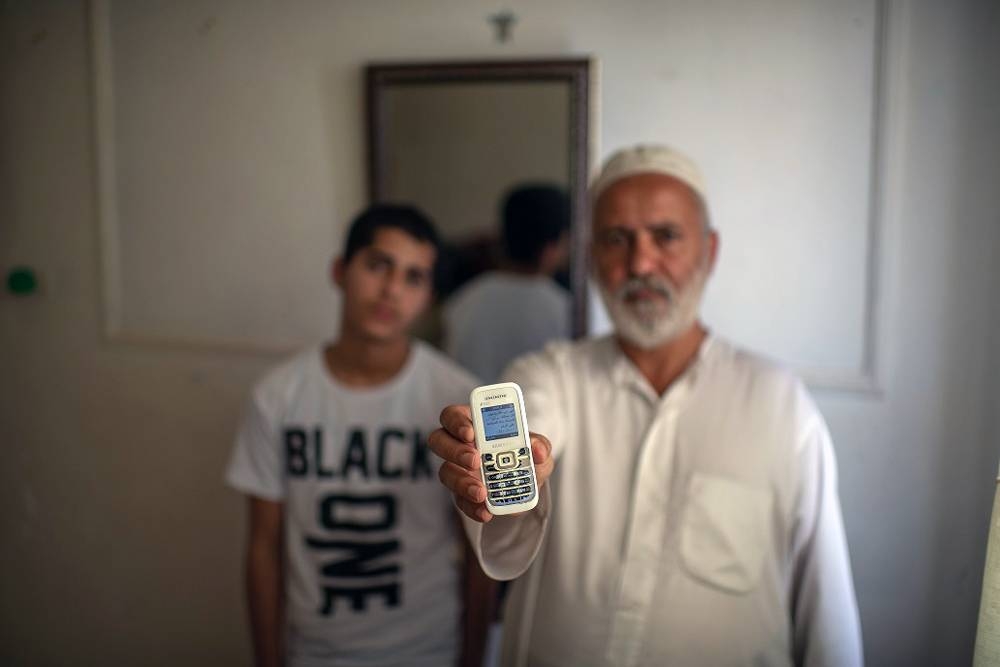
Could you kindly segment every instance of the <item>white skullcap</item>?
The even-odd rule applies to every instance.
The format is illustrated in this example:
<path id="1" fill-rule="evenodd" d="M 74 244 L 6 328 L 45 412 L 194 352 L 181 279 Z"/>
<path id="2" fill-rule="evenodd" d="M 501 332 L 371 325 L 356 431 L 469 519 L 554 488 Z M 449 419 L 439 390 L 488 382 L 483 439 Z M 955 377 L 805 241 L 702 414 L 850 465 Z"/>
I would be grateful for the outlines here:
<path id="1" fill-rule="evenodd" d="M 663 174 L 677 179 L 689 186 L 704 200 L 706 199 L 704 180 L 698 167 L 689 157 L 667 146 L 648 144 L 641 144 L 617 151 L 607 159 L 601 171 L 591 184 L 591 199 L 595 202 L 602 192 L 615 182 L 626 177 L 642 173 L 650 173 Z"/>

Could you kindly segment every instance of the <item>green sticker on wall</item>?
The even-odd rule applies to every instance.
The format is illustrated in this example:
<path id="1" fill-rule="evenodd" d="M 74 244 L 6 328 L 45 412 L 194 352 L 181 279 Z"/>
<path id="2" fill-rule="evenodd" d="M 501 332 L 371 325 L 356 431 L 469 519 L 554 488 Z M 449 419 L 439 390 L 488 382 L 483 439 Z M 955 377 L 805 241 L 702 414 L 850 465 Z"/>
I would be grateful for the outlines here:
<path id="1" fill-rule="evenodd" d="M 15 267 L 8 272 L 6 284 L 9 292 L 15 295 L 24 296 L 34 293 L 37 288 L 37 279 L 35 273 L 32 269 L 25 267 Z"/>

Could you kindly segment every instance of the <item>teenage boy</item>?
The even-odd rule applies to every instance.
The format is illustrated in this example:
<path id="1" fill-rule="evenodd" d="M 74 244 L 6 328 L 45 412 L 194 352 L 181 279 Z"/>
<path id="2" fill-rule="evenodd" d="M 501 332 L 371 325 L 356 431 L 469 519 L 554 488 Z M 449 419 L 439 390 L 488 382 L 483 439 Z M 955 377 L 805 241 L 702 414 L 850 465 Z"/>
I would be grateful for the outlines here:
<path id="1" fill-rule="evenodd" d="M 451 665 L 458 660 L 462 544 L 451 496 L 436 478 L 440 462 L 425 446 L 441 406 L 465 401 L 477 381 L 451 361 L 408 334 L 411 325 L 431 302 L 438 241 L 430 220 L 410 206 L 375 205 L 362 212 L 351 224 L 342 255 L 333 262 L 332 279 L 343 295 L 339 337 L 332 343 L 307 349 L 269 373 L 253 390 L 226 474 L 227 483 L 248 496 L 249 518 L 246 583 L 255 657 L 258 665 L 324 666 L 345 665 Z"/>

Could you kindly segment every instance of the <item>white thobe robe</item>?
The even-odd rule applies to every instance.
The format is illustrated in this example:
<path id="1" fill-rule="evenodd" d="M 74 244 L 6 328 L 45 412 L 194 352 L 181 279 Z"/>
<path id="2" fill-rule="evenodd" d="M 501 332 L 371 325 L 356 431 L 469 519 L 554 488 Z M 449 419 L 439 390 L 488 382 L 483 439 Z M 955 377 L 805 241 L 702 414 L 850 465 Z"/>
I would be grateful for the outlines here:
<path id="1" fill-rule="evenodd" d="M 860 626 L 837 490 L 836 462 L 827 426 L 800 381 L 785 371 L 710 335 L 689 368 L 659 397 L 611 337 L 549 346 L 545 351 L 517 360 L 504 376 L 522 385 L 530 429 L 550 438 L 558 462 L 535 510 L 519 517 L 497 517 L 484 525 L 467 520 L 465 525 L 484 570 L 498 580 L 518 577 L 505 611 L 503 665 L 797 665 L 851 667 L 862 664 Z"/>

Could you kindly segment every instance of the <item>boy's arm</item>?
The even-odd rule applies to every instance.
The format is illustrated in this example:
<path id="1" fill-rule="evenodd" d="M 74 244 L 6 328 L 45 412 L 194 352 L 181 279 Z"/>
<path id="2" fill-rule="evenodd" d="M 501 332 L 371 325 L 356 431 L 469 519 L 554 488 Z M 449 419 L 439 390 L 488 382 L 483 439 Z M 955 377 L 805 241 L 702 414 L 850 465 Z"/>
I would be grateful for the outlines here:
<path id="1" fill-rule="evenodd" d="M 283 646 L 284 642 L 283 607 L 283 503 L 270 501 L 250 496 L 248 500 L 250 527 L 246 563 L 246 582 L 248 606 L 256 667 L 279 667 L 284 664 Z"/>
<path id="2" fill-rule="evenodd" d="M 463 627 L 460 667 L 478 667 L 482 666 L 489 630 L 497 614 L 497 608 L 499 600 L 499 585 L 482 571 L 476 555 L 466 539 L 463 539 L 464 553 L 462 580 Z M 460 526 L 460 534 L 464 534 Z"/>

